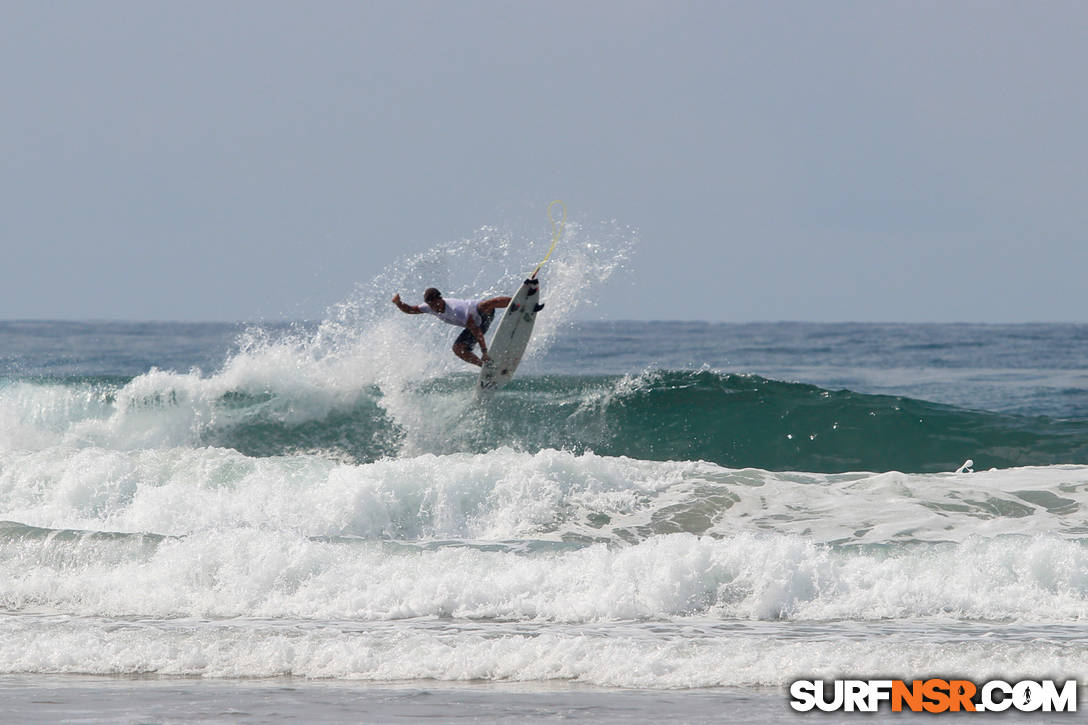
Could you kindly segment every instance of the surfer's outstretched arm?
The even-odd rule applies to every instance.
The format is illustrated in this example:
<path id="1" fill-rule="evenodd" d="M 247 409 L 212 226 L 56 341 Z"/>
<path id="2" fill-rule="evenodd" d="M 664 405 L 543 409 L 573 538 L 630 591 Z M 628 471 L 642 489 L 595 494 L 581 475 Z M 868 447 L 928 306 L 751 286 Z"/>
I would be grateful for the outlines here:
<path id="1" fill-rule="evenodd" d="M 508 306 L 512 298 L 507 296 L 503 296 L 499 297 L 495 297 L 484 300 L 478 303 L 477 308 L 480 314 L 485 314 L 499 308 L 504 308 Z"/>
<path id="2" fill-rule="evenodd" d="M 423 311 L 418 306 L 408 305 L 401 300 L 399 293 L 396 293 L 392 299 L 392 303 L 398 307 L 403 312 L 407 314 L 423 314 Z"/>

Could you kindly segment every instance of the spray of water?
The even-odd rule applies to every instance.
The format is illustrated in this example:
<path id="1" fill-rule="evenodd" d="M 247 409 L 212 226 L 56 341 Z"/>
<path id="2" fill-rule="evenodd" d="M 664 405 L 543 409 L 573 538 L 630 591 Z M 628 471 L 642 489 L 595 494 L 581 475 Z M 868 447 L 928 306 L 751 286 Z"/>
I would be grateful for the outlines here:
<path id="1" fill-rule="evenodd" d="M 430 316 L 405 316 L 389 303 L 394 293 L 416 302 L 426 286 L 437 286 L 449 297 L 481 298 L 512 293 L 541 258 L 547 242 L 486 225 L 469 235 L 402 258 L 359 285 L 318 324 L 273 330 L 253 327 L 241 335 L 236 349 L 215 372 L 151 370 L 124 384 L 80 388 L 23 384 L 0 391 L 0 415 L 6 424 L 0 447 L 37 448 L 58 444 L 126 449 L 221 444 L 223 431 L 256 422 L 282 426 L 304 425 L 365 406 L 377 406 L 386 419 L 373 444 L 380 454 L 412 455 L 451 450 L 450 440 L 472 440 L 477 427 L 486 423 L 469 395 L 475 370 L 453 356 L 450 348 L 457 331 Z M 531 376 L 540 357 L 578 314 L 601 296 L 604 283 L 623 269 L 637 240 L 637 233 L 614 222 L 589 225 L 569 220 L 557 249 L 540 274 L 547 310 L 541 314 L 523 368 Z"/>

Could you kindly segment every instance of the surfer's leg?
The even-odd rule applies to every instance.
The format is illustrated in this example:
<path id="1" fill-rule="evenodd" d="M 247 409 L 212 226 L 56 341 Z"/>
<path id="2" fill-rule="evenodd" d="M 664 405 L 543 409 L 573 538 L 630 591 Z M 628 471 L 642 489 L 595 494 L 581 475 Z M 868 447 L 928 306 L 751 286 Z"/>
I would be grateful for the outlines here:
<path id="1" fill-rule="evenodd" d="M 455 343 L 452 349 L 454 353 L 458 358 L 477 366 L 482 366 L 482 362 L 478 356 L 473 353 L 467 345 L 460 343 Z"/>
<path id="2" fill-rule="evenodd" d="M 480 325 L 481 332 L 486 333 L 494 317 L 494 311 L 493 309 L 489 311 L 481 313 L 482 317 Z M 472 344 L 475 344 L 475 337 L 472 335 Z"/>
<path id="3" fill-rule="evenodd" d="M 475 336 L 467 328 L 457 337 L 452 349 L 454 353 L 458 358 L 477 366 L 482 366 L 482 361 L 471 351 L 476 343 Z"/>

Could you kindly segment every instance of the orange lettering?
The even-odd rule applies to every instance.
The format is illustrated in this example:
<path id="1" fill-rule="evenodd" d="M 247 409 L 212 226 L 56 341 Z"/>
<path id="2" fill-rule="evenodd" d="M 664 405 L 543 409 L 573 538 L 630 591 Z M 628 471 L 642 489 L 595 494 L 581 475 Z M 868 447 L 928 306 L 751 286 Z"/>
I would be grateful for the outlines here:
<path id="1" fill-rule="evenodd" d="M 947 693 L 949 689 L 949 683 L 942 679 L 931 679 L 924 682 L 922 690 L 924 696 L 930 701 L 922 703 L 926 712 L 937 713 L 948 711 L 950 698 Z"/>
<path id="2" fill-rule="evenodd" d="M 909 688 L 903 680 L 895 680 L 892 685 L 891 700 L 891 709 L 895 712 L 901 712 L 905 701 L 910 710 L 914 712 L 920 712 L 923 706 L 922 687 L 921 689 L 922 682 L 918 680 L 914 680 Z"/>
<path id="3" fill-rule="evenodd" d="M 971 681 L 965 680 L 953 680 L 949 682 L 950 700 L 950 709 L 955 712 L 960 711 L 961 707 L 965 711 L 975 711 L 975 707 L 971 699 L 976 694 L 976 686 Z"/>

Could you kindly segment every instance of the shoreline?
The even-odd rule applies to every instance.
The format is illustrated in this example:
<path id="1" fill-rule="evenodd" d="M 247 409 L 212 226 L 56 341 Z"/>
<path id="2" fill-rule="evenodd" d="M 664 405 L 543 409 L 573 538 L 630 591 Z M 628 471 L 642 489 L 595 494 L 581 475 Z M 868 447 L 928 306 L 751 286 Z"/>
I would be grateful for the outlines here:
<path id="1" fill-rule="evenodd" d="M 311 724 L 421 722 L 464 723 L 489 722 L 530 723 L 559 721 L 596 723 L 667 722 L 697 725 L 726 722 L 737 725 L 802 722 L 875 724 L 932 721 L 931 714 L 906 712 L 850 713 L 798 713 L 789 708 L 787 692 L 780 688 L 723 688 L 684 690 L 610 689 L 575 683 L 513 683 L 420 681 L 383 683 L 282 678 L 245 680 L 147 676 L 107 676 L 44 674 L 0 675 L 0 708 L 12 721 L 28 725 L 74 721 L 87 725 L 122 723 L 277 723 L 304 722 Z M 1004 713 L 989 713 L 989 721 L 1004 722 L 1069 723 L 1069 713 Z M 943 717 L 958 720 L 969 715 L 948 713 Z"/>

